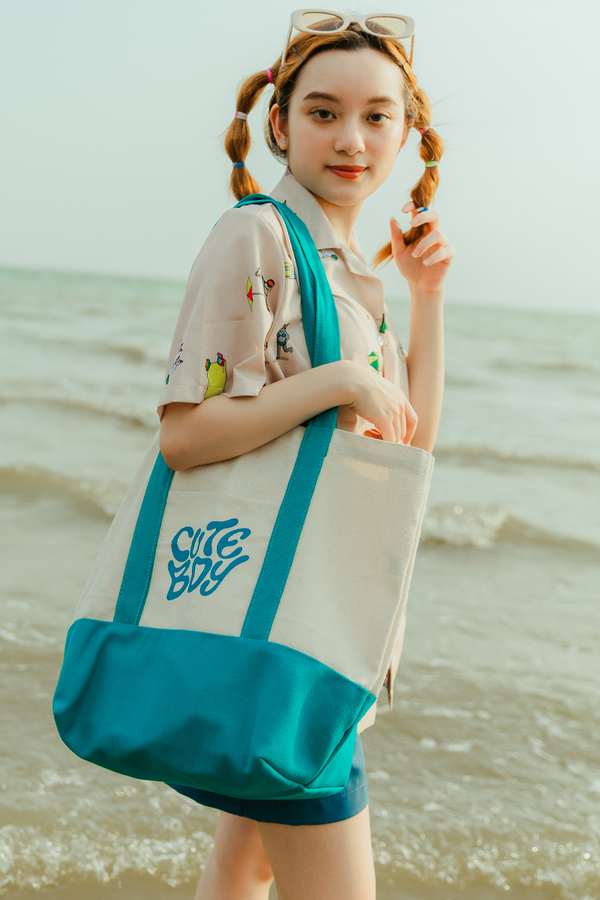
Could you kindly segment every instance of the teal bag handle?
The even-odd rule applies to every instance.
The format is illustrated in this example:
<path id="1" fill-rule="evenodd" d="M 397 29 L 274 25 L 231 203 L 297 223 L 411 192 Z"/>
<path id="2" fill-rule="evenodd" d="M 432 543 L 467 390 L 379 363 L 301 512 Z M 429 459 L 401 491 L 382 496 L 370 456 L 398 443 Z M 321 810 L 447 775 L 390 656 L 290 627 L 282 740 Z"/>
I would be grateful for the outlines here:
<path id="1" fill-rule="evenodd" d="M 303 326 L 312 368 L 341 359 L 338 318 L 335 303 L 323 265 L 314 242 L 306 225 L 287 205 L 260 194 L 253 194 L 243 199 L 235 206 L 270 203 L 274 205 L 285 222 L 294 252 L 301 295 Z"/>
<path id="2" fill-rule="evenodd" d="M 267 641 L 286 584 L 313 494 L 337 422 L 337 406 L 319 414 L 309 421 L 276 520 L 241 632 L 242 637 Z M 338 317 L 334 299 L 320 258 L 312 238 L 305 224 L 288 206 L 265 195 L 255 194 L 242 199 L 237 205 L 272 203 L 285 221 L 295 257 L 301 296 L 303 325 L 308 349 L 313 367 L 341 359 Z M 160 528 L 173 474 L 159 453 L 148 483 L 132 539 L 113 621 L 134 625 L 139 624 L 149 589 Z"/>

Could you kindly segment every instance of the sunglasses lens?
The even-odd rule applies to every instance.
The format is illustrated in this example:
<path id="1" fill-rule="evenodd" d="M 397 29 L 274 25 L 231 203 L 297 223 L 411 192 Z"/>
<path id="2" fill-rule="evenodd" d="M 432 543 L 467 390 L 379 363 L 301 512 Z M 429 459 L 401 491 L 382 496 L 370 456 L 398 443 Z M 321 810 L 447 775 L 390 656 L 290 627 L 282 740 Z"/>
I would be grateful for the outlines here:
<path id="1" fill-rule="evenodd" d="M 321 12 L 305 12 L 302 16 L 302 25 L 311 31 L 320 32 L 333 32 L 341 28 L 343 24 L 343 19 L 337 16 Z"/>
<path id="2" fill-rule="evenodd" d="M 371 31 L 377 34 L 387 35 L 397 37 L 401 37 L 407 32 L 407 26 L 405 21 L 401 17 L 387 16 L 374 16 L 366 19 L 365 24 Z"/>

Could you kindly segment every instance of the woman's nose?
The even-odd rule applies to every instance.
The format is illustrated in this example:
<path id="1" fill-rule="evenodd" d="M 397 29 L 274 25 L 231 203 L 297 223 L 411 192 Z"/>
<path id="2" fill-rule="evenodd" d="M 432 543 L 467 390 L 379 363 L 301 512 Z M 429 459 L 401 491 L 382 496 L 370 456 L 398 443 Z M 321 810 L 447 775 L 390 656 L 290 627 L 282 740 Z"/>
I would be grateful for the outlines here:
<path id="1" fill-rule="evenodd" d="M 365 151 L 365 143 L 358 123 L 347 122 L 341 129 L 336 136 L 333 149 L 337 152 L 344 152 L 350 155 L 354 155 Z"/>

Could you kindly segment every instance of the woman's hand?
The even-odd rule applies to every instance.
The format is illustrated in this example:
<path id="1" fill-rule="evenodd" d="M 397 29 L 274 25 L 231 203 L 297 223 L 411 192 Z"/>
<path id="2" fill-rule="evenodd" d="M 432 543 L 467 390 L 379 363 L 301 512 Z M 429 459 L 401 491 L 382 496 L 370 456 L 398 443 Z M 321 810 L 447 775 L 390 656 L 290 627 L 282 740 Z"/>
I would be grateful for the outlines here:
<path id="1" fill-rule="evenodd" d="M 454 254 L 454 248 L 450 246 L 445 236 L 439 229 L 439 214 L 433 208 L 418 213 L 414 203 L 412 200 L 403 207 L 402 211 L 411 213 L 411 226 L 428 224 L 429 232 L 417 242 L 409 245 L 405 244 L 401 227 L 395 219 L 391 218 L 391 240 L 393 257 L 400 272 L 406 279 L 409 285 L 427 293 L 435 293 L 441 290 Z"/>
<path id="2" fill-rule="evenodd" d="M 413 437 L 417 426 L 417 416 L 405 394 L 390 381 L 378 374 L 370 367 L 362 366 L 356 363 L 351 363 L 352 367 L 349 383 L 352 399 L 345 404 L 352 409 L 354 413 L 372 423 L 381 434 L 383 439 L 391 442 L 409 444 Z"/>

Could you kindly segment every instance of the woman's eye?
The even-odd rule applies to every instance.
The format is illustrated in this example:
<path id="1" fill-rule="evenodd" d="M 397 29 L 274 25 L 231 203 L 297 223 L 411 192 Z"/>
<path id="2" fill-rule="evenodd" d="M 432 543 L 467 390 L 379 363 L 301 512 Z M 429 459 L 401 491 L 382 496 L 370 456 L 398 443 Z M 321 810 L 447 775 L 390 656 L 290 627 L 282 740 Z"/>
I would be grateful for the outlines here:
<path id="1" fill-rule="evenodd" d="M 332 121 L 335 117 L 334 115 L 330 110 L 323 108 L 311 111 L 311 115 L 321 121 Z M 373 113 L 367 118 L 377 124 L 382 124 L 390 117 L 384 113 Z"/>

